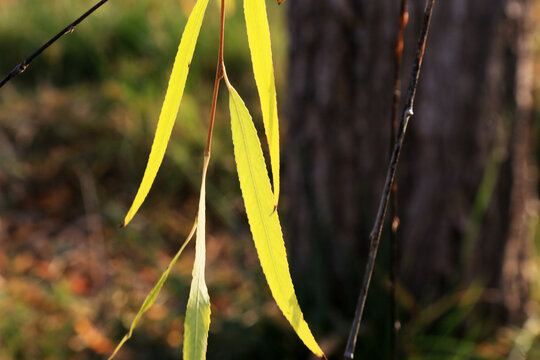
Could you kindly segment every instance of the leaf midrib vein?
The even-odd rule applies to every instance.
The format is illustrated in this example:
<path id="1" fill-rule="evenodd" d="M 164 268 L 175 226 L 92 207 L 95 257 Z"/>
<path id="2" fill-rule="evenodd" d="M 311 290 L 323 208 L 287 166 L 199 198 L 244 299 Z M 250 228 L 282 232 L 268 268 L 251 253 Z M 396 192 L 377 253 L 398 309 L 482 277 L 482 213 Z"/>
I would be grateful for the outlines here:
<path id="1" fill-rule="evenodd" d="M 269 251 L 270 256 L 278 284 L 279 290 L 283 298 L 285 298 L 283 289 L 277 269 L 272 250 L 270 244 L 268 231 L 266 223 L 263 217 L 262 207 L 258 195 L 259 193 L 255 184 L 254 175 L 252 171 L 251 160 L 249 155 L 248 148 L 246 140 L 244 125 L 241 119 L 236 101 L 233 101 L 235 109 L 242 133 L 242 142 L 244 146 L 251 180 L 255 195 L 255 197 L 261 220 L 264 229 L 267 247 Z"/>

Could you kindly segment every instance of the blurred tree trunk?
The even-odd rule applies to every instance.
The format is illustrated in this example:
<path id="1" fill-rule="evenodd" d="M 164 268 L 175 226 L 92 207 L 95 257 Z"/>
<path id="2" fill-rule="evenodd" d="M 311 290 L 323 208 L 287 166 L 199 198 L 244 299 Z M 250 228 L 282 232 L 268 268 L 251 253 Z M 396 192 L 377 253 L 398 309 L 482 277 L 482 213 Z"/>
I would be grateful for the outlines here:
<path id="1" fill-rule="evenodd" d="M 523 320 L 529 293 L 527 266 L 530 243 L 527 231 L 527 218 L 533 203 L 533 183 L 530 165 L 529 137 L 531 98 L 529 61 L 525 46 L 527 5 L 524 0 L 454 0 L 436 2 L 416 104 L 398 171 L 401 252 L 400 277 L 405 287 L 419 300 L 432 300 L 448 290 L 474 282 L 487 288 L 485 299 L 494 305 L 500 315 L 512 321 Z M 393 51 L 399 1 L 322 0 L 289 0 L 290 55 L 287 140 L 284 144 L 284 186 L 289 214 L 288 237 L 293 269 L 299 279 L 317 277 L 317 283 L 304 290 L 321 301 L 329 301 L 352 314 L 368 249 L 367 241 L 381 193 L 389 155 L 389 129 L 392 91 Z M 402 80 L 404 93 L 408 82 L 424 1 L 410 2 Z M 385 276 L 385 268 L 379 265 L 374 278 Z M 388 254 L 380 252 L 378 260 L 384 262 Z"/>

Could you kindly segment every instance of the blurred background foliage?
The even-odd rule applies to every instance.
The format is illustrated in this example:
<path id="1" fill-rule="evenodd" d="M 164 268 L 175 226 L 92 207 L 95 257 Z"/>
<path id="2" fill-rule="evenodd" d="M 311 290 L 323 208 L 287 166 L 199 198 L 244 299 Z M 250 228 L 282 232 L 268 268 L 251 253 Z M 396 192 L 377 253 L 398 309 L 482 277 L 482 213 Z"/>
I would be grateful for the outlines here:
<path id="1" fill-rule="evenodd" d="M 211 1 L 201 32 L 180 111 L 164 163 L 145 205 L 127 229 L 117 229 L 138 187 L 146 162 L 173 61 L 183 27 L 195 0 L 117 0 L 111 1 L 39 57 L 26 72 L 0 91 L 0 359 L 101 359 L 107 355 L 126 332 L 140 304 L 182 242 L 195 218 L 204 143 L 206 138 L 217 53 L 219 14 L 217 1 Z M 235 171 L 225 94 L 221 92 L 208 183 L 208 214 L 207 277 L 213 306 L 208 353 L 208 359 L 292 359 L 310 357 L 279 311 L 268 292 L 248 230 Z M 522 328 L 493 325 L 492 335 L 486 339 L 483 328 L 466 317 L 478 300 L 478 291 L 471 289 L 443 297 L 404 325 L 402 343 L 410 359 L 503 359 L 525 348 L 531 359 L 540 358 L 540 320 L 531 317 Z M 5 73 L 93 4 L 95 0 L 1 0 L 0 5 L 0 73 Z M 181 350 L 183 323 L 194 251 L 188 247 L 161 294 L 117 359 L 178 359 Z M 225 46 L 227 70 L 261 128 L 258 100 L 252 75 L 241 1 L 228 0 Z M 360 344 L 372 358 L 388 357 L 389 332 L 385 286 L 386 275 L 379 275 L 375 301 L 381 304 L 371 323 L 380 327 L 363 329 L 379 337 Z M 280 104 L 285 104 L 286 44 L 285 11 L 272 1 L 268 3 Z M 314 326 L 314 332 L 330 355 L 338 358 L 351 319 L 335 317 L 330 320 L 337 331 L 323 331 Z M 400 305 L 406 313 L 411 302 L 404 290 L 400 295 Z M 540 42 L 535 36 L 536 56 Z M 296 284 L 311 279 L 295 279 Z M 536 283 L 535 298 L 540 299 Z M 299 299 L 302 305 L 311 299 Z"/>

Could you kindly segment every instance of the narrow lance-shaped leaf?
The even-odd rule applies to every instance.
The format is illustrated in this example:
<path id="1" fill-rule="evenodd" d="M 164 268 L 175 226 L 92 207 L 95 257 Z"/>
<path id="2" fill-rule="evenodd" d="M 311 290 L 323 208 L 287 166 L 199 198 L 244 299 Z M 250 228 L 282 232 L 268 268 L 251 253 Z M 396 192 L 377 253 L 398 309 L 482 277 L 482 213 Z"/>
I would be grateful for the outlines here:
<path id="1" fill-rule="evenodd" d="M 190 65 L 206 8 L 209 0 L 198 0 L 195 5 L 189 17 L 180 42 L 174 64 L 164 102 L 161 111 L 152 147 L 142 181 L 132 204 L 124 220 L 122 226 L 126 226 L 134 216 L 142 204 L 148 193 L 155 178 L 164 156 L 171 134 L 174 123 L 176 119 L 183 94 Z"/>
<path id="2" fill-rule="evenodd" d="M 135 328 L 143 314 L 153 305 L 163 286 L 168 277 L 172 268 L 175 264 L 183 251 L 193 236 L 198 222 L 195 222 L 188 236 L 179 250 L 172 260 L 170 262 L 168 266 L 161 276 L 160 278 L 148 295 L 140 308 L 137 314 L 132 322 L 128 333 L 125 335 L 109 358 L 109 360 L 112 360 L 126 341 L 130 339 Z"/>
<path id="3" fill-rule="evenodd" d="M 315 340 L 302 314 L 295 292 L 290 274 L 282 232 L 277 211 L 274 211 L 273 196 L 260 142 L 251 117 L 244 103 L 236 91 L 224 76 L 228 87 L 230 98 L 229 102 L 234 150 L 240 184 L 249 223 L 262 268 L 273 296 L 277 304 L 300 338 L 309 349 L 316 355 L 320 357 L 325 356 Z"/>
<path id="4" fill-rule="evenodd" d="M 264 0 L 244 0 L 244 11 L 253 69 L 260 100 L 265 131 L 270 153 L 270 160 L 272 172 L 274 195 L 274 205 L 277 206 L 280 190 L 280 161 L 279 138 L 279 125 L 277 107 L 276 92 L 272 56 L 270 33 L 267 17 L 265 2 Z"/>
<path id="5" fill-rule="evenodd" d="M 201 360 L 206 358 L 207 341 L 210 322 L 210 301 L 205 281 L 205 258 L 206 254 L 205 245 L 205 193 L 206 171 L 209 158 L 205 156 L 205 164 L 203 168 L 203 177 L 201 186 L 196 241 L 196 249 L 192 280 L 184 325 L 184 341 L 183 356 L 184 360 Z"/>

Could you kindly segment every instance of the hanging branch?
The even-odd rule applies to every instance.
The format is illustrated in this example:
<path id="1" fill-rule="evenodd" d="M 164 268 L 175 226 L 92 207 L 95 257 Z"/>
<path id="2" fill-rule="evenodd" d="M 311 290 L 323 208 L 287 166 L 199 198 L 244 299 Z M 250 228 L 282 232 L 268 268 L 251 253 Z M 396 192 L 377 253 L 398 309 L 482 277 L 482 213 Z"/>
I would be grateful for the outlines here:
<path id="1" fill-rule="evenodd" d="M 427 0 L 426 6 L 424 12 L 424 18 L 418 44 L 417 52 L 408 89 L 406 104 L 398 127 L 398 131 L 390 162 L 388 169 L 382 196 L 380 201 L 376 218 L 374 225 L 369 237 L 370 243 L 370 249 L 362 286 L 358 301 L 352 326 L 350 331 L 344 356 L 344 360 L 352 360 L 354 357 L 354 352 L 358 333 L 373 270 L 385 216 L 389 201 L 391 189 L 393 184 L 401 150 L 409 120 L 414 113 L 413 108 L 418 82 L 419 76 L 424 54 L 427 37 L 430 24 L 434 0 Z"/>
<path id="2" fill-rule="evenodd" d="M 62 30 L 43 45 L 31 55 L 16 66 L 12 69 L 10 73 L 0 82 L 0 89 L 8 82 L 13 78 L 23 72 L 29 67 L 30 63 L 44 51 L 60 38 L 64 35 L 68 33 L 72 33 L 75 29 L 75 27 L 83 21 L 90 15 L 109 0 L 101 0 L 95 5 L 91 8 L 69 25 Z"/>
<path id="3" fill-rule="evenodd" d="M 397 233 L 399 225 L 397 190 L 397 182 L 394 182 L 391 188 L 391 221 L 390 244 L 390 300 L 391 322 L 391 336 L 390 345 L 391 359 L 396 360 L 398 356 L 397 345 L 397 339 L 400 326 L 397 303 L 397 279 L 399 256 L 397 242 Z M 408 0 L 401 0 L 400 10 L 398 20 L 398 27 L 396 35 L 394 69 L 394 78 L 393 99 L 391 117 L 391 130 L 390 155 L 394 146 L 397 133 L 398 121 L 398 110 L 401 94 L 401 72 L 404 41 L 404 30 L 408 20 Z"/>

